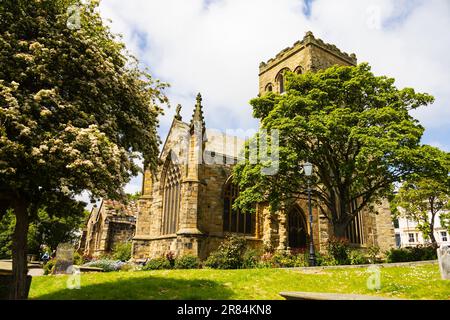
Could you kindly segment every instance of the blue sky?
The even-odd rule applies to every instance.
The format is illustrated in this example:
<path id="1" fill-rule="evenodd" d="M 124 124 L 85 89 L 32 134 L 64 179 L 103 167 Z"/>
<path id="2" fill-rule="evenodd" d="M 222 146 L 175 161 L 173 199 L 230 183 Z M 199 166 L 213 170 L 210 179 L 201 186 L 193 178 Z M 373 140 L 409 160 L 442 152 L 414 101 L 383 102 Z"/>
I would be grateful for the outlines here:
<path id="1" fill-rule="evenodd" d="M 311 30 L 316 36 L 348 53 L 356 53 L 359 62 L 368 61 L 376 74 L 394 77 L 398 87 L 409 87 L 435 95 L 435 104 L 412 113 L 426 128 L 423 142 L 450 151 L 450 60 L 447 55 L 450 50 L 450 1 L 444 0 L 264 0 L 168 0 L 164 1 L 142 0 L 103 0 L 100 9 L 102 16 L 113 19 L 111 27 L 114 32 L 121 33 L 128 48 L 155 77 L 172 84 L 168 92 L 172 106 L 183 104 L 182 115 L 185 121 L 190 120 L 197 92 L 202 92 L 207 126 L 216 130 L 257 128 L 257 121 L 252 118 L 248 101 L 257 94 L 259 62 L 267 60 L 284 48 L 302 38 L 306 31 Z M 160 135 L 164 138 L 174 114 L 174 107 L 161 118 Z M 125 189 L 130 192 L 139 191 L 142 177 L 135 177 Z"/>

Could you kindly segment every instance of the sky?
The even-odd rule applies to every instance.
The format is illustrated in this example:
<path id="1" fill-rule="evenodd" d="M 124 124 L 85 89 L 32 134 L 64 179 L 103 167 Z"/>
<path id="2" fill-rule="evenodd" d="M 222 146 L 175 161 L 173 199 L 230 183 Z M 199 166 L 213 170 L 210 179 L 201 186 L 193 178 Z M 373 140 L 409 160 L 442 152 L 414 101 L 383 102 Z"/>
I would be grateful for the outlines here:
<path id="1" fill-rule="evenodd" d="M 312 31 L 316 37 L 335 45 L 343 51 L 356 54 L 359 62 L 369 62 L 374 73 L 395 78 L 397 87 L 414 87 L 417 91 L 430 93 L 437 99 L 433 105 L 411 112 L 426 129 L 422 142 L 450 151 L 450 59 L 447 54 L 450 50 L 450 0 L 234 0 L 101 0 L 100 13 L 104 19 L 111 19 L 110 25 L 113 32 L 122 34 L 129 51 L 138 58 L 142 65 L 148 67 L 152 76 L 172 85 L 167 93 L 172 105 L 160 119 L 159 134 L 163 140 L 170 126 L 177 104 L 181 104 L 183 120 L 188 122 L 192 115 L 196 93 L 202 93 L 206 127 L 220 130 L 255 129 L 258 125 L 252 114 L 248 101 L 258 94 L 258 66 L 261 61 L 266 61 L 283 49 L 302 39 L 306 31 Z M 142 176 L 137 176 L 126 186 L 126 192 L 141 191 Z"/>

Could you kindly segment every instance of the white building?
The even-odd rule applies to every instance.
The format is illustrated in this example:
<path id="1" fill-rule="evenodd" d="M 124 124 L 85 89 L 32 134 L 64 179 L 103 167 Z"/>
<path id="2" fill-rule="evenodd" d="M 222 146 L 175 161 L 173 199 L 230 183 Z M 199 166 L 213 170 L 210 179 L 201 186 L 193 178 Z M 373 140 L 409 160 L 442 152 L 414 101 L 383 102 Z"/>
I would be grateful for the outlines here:
<path id="1" fill-rule="evenodd" d="M 408 219 L 404 218 L 399 218 L 398 221 L 394 221 L 395 231 L 396 246 L 400 248 L 401 247 L 411 247 L 430 243 L 430 239 L 425 239 L 421 231 L 417 227 L 417 223 Z M 434 235 L 437 242 L 439 246 L 443 245 L 450 245 L 450 238 L 448 230 L 442 227 L 439 215 L 437 215 L 435 219 L 434 230 Z"/>

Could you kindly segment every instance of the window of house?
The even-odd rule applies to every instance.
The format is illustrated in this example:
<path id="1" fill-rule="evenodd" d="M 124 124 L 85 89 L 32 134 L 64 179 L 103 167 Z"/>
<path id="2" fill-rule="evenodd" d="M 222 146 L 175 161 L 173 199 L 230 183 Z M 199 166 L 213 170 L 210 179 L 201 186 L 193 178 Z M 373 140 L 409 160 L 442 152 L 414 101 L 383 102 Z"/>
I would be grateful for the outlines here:
<path id="1" fill-rule="evenodd" d="M 232 209 L 234 202 L 238 195 L 239 191 L 237 186 L 230 182 L 225 185 L 224 192 L 224 199 L 223 222 L 223 231 L 228 232 L 238 233 L 245 234 L 254 234 L 255 215 L 250 213 L 243 213 L 239 210 Z"/>
<path id="2" fill-rule="evenodd" d="M 399 220 L 398 219 L 394 219 L 393 222 L 394 228 L 399 228 Z"/>
<path id="3" fill-rule="evenodd" d="M 408 234 L 409 240 L 407 240 L 411 243 L 414 243 L 415 241 L 415 237 L 414 233 L 410 233 Z"/>
<path id="4" fill-rule="evenodd" d="M 397 234 L 396 232 L 395 237 L 396 247 L 399 248 L 401 247 L 401 238 L 400 234 Z"/>
<path id="5" fill-rule="evenodd" d="M 169 160 L 164 170 L 163 191 L 163 214 L 162 227 L 161 234 L 171 234 L 176 233 L 178 224 L 178 220 L 181 198 L 181 174 L 178 166 Z"/>
<path id="6" fill-rule="evenodd" d="M 273 91 L 273 87 L 271 83 L 270 83 L 266 85 L 265 91 L 268 92 L 272 92 Z"/>
<path id="7" fill-rule="evenodd" d="M 441 231 L 441 238 L 442 242 L 447 242 L 448 240 L 447 232 L 445 231 Z"/>

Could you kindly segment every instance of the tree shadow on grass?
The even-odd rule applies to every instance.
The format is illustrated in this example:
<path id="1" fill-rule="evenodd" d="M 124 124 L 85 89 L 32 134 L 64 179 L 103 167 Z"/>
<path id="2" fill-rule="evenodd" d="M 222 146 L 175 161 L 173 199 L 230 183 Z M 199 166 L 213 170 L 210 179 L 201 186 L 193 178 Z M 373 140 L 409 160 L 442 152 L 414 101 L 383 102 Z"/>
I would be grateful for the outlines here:
<path id="1" fill-rule="evenodd" d="M 70 289 L 66 288 L 38 296 L 34 299 L 45 300 L 162 300 L 185 299 L 199 300 L 214 299 L 216 300 L 229 298 L 233 292 L 228 288 L 218 282 L 207 280 L 201 280 L 169 279 L 161 277 L 149 276 L 143 276 L 124 279 L 119 279 L 97 284 L 83 284 L 83 276 L 81 279 L 80 289 Z"/>

